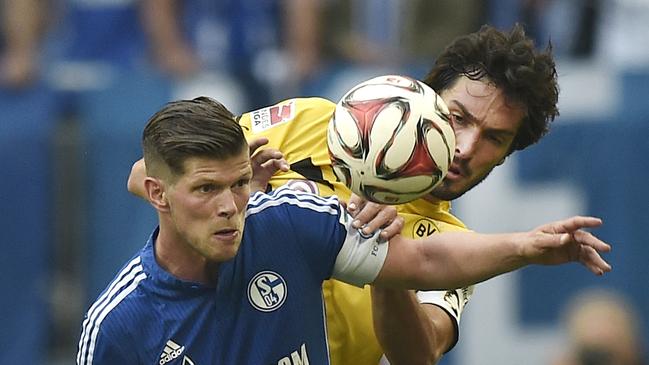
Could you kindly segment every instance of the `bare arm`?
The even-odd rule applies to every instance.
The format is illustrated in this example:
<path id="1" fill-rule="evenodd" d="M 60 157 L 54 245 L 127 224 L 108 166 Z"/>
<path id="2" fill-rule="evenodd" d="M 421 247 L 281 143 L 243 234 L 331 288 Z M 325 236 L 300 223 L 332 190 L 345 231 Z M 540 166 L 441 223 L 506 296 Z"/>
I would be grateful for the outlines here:
<path id="1" fill-rule="evenodd" d="M 284 0 L 286 17 L 285 24 L 287 39 L 286 45 L 289 52 L 294 63 L 294 71 L 298 78 L 298 82 L 314 74 L 320 63 L 320 26 L 319 21 L 321 17 L 320 10 L 320 4 L 321 0 Z"/>
<path id="2" fill-rule="evenodd" d="M 568 219 L 544 225 L 532 231 L 521 233 L 499 234 L 481 234 L 465 232 L 449 232 L 430 236 L 424 239 L 413 240 L 398 236 L 391 239 L 389 248 L 385 262 L 374 284 L 389 287 L 436 289 L 457 288 L 474 284 L 530 264 L 555 265 L 571 262 L 579 262 L 598 275 L 611 270 L 610 266 L 599 256 L 598 251 L 605 252 L 610 251 L 610 246 L 582 229 L 601 225 L 601 220 L 590 217 L 573 217 Z"/>
<path id="3" fill-rule="evenodd" d="M 433 364 L 438 362 L 442 356 L 453 344 L 457 336 L 457 331 L 451 317 L 440 307 L 430 304 L 421 304 L 413 291 L 395 289 L 381 288 L 372 286 L 372 309 L 375 333 L 385 355 L 392 365 L 409 364 Z"/>
<path id="4" fill-rule="evenodd" d="M 393 365 L 404 364 L 428 364 L 438 362 L 444 352 L 448 351 L 456 339 L 458 334 L 452 317 L 441 308 L 431 304 L 421 304 L 413 292 L 395 289 L 372 287 L 372 297 L 374 328 L 378 339 L 388 359 Z M 610 270 L 609 266 L 602 260 L 592 248 L 605 251 L 609 248 L 589 233 L 578 229 L 597 226 L 602 223 L 596 218 L 574 217 L 573 218 L 541 226 L 530 233 L 537 234 L 547 234 L 559 236 L 564 233 L 569 233 L 548 246 L 546 242 L 541 245 L 521 247 L 521 254 L 524 262 L 542 264 L 559 264 L 564 262 L 579 261 L 597 274 Z M 465 298 L 458 297 L 458 313 L 461 309 Z"/>
<path id="5" fill-rule="evenodd" d="M 181 9 L 181 4 L 176 0 L 143 0 L 140 5 L 142 23 L 147 34 L 153 58 L 157 64 L 163 71 L 168 73 L 175 77 L 187 77 L 199 71 L 200 65 L 198 58 L 194 51 L 184 37 L 181 28 L 180 18 L 182 13 Z"/>
<path id="6" fill-rule="evenodd" d="M 4 53 L 0 59 L 0 81 L 10 86 L 18 87 L 28 84 L 33 78 L 36 71 L 37 63 L 38 45 L 43 28 L 43 9 L 46 5 L 44 1 L 34 0 L 0 0 L 2 19 L 2 31 L 5 48 Z"/>

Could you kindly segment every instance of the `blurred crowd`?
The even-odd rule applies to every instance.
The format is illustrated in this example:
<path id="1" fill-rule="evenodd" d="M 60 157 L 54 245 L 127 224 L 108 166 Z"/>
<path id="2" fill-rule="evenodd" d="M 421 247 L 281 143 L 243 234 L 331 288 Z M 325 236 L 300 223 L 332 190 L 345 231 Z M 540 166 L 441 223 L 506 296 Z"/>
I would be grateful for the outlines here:
<path id="1" fill-rule="evenodd" d="M 18 363 L 39 364 L 73 356 L 83 312 L 112 275 L 148 235 L 155 222 L 154 210 L 127 194 L 125 186 L 131 164 L 140 157 L 140 133 L 148 117 L 168 100 L 206 95 L 214 97 L 239 114 L 293 96 L 317 95 L 337 99 L 350 84 L 381 73 L 404 73 L 417 77 L 432 64 L 436 55 L 453 37 L 477 30 L 485 22 L 506 30 L 516 22 L 523 22 L 542 48 L 551 40 L 558 59 L 602 61 L 615 70 L 649 68 L 649 49 L 643 39 L 649 32 L 649 2 L 642 0 L 462 0 L 87 0 L 0 0 L 0 152 L 3 177 L 0 181 L 1 243 L 0 265 L 4 279 L 0 285 L 0 310 L 6 315 L 0 330 L 0 365 Z"/>

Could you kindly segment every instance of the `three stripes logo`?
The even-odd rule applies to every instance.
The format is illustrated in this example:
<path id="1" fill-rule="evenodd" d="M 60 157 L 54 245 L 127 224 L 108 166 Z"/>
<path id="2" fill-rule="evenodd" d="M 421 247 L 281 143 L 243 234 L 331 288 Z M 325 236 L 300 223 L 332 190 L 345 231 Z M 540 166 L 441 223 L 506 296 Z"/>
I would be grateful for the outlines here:
<path id="1" fill-rule="evenodd" d="M 181 356 L 186 347 L 181 346 L 171 340 L 168 340 L 160 356 L 159 365 L 163 365 Z M 183 359 L 182 365 L 194 365 L 193 361 L 186 356 Z"/>

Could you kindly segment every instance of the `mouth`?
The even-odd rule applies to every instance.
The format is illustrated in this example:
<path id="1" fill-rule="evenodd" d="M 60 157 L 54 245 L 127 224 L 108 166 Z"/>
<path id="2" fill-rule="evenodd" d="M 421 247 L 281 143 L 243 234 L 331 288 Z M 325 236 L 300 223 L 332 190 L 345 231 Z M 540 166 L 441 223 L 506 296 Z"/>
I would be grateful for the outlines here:
<path id="1" fill-rule="evenodd" d="M 462 169 L 456 164 L 452 164 L 449 168 L 447 173 L 446 178 L 456 179 L 459 178 L 464 175 L 464 173 Z"/>
<path id="2" fill-rule="evenodd" d="M 225 228 L 227 229 L 222 229 L 217 231 L 213 234 L 215 237 L 221 241 L 234 241 L 239 235 L 239 230 L 235 229 Z"/>

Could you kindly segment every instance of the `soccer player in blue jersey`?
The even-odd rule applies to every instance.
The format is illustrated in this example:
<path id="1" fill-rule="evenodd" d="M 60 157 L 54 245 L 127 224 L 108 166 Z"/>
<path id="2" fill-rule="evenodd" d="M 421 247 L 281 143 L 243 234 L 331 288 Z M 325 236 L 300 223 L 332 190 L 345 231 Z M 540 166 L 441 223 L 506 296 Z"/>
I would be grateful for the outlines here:
<path id="1" fill-rule="evenodd" d="M 414 241 L 397 235 L 385 242 L 377 232 L 365 234 L 352 226 L 353 219 L 335 197 L 325 198 L 284 188 L 270 193 L 249 194 L 252 171 L 248 146 L 241 128 L 231 113 L 220 104 L 206 97 L 169 103 L 149 120 L 142 136 L 147 175 L 144 184 L 147 198 L 158 212 L 159 224 L 142 250 L 124 266 L 89 310 L 84 320 L 77 358 L 77 364 L 328 364 L 328 357 L 321 287 L 323 280 L 331 277 L 357 285 L 368 284 L 407 288 L 447 288 L 468 285 L 529 264 L 558 264 L 577 260 L 598 275 L 611 269 L 596 251 L 608 251 L 609 245 L 579 229 L 601 225 L 600 219 L 576 216 L 561 223 L 569 233 L 554 233 L 552 224 L 522 233 L 487 235 L 471 233 L 442 233 Z"/>

